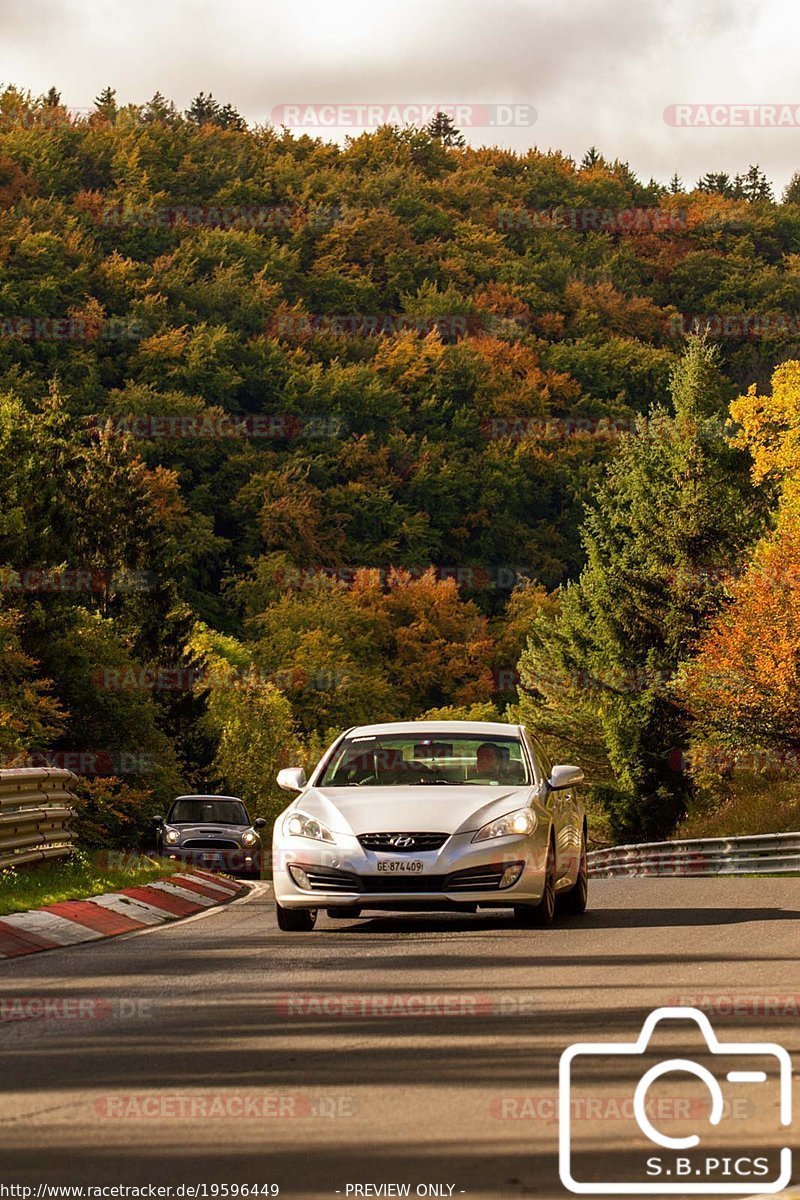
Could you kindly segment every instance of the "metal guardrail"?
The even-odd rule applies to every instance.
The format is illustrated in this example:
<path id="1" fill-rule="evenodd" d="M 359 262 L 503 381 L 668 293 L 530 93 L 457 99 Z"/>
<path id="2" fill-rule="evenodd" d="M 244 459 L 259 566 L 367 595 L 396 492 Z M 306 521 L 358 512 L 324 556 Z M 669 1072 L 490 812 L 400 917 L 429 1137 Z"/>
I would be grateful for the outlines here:
<path id="1" fill-rule="evenodd" d="M 0 869 L 40 861 L 64 857 L 71 852 L 74 835 L 70 832 L 69 825 L 74 815 L 72 805 L 76 798 L 71 789 L 78 780 L 69 770 L 54 768 L 0 768 Z"/>
<path id="2" fill-rule="evenodd" d="M 694 876 L 787 873 L 800 873 L 800 832 L 727 838 L 715 838 L 626 845 L 589 852 L 587 856 L 590 875 L 599 877 L 655 875 L 689 877 Z"/>

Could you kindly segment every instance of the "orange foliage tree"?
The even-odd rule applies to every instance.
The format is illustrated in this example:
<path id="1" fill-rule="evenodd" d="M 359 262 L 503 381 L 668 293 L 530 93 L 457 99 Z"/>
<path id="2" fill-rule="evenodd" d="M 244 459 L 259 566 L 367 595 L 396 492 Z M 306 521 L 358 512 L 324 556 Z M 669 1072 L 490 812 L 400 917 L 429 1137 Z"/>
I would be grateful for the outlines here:
<path id="1" fill-rule="evenodd" d="M 740 753 L 758 746 L 780 752 L 800 750 L 800 461 L 800 362 L 788 361 L 773 373 L 771 393 L 759 396 L 755 386 L 731 405 L 731 413 L 738 426 L 737 445 L 750 449 L 753 459 L 753 478 L 755 483 L 770 482 L 777 488 L 779 497 L 775 526 L 758 545 L 744 573 L 730 588 L 730 602 L 701 639 L 697 656 L 683 666 L 676 688 L 683 702 L 697 721 L 698 761 L 703 759 L 702 743 L 723 743 Z"/>

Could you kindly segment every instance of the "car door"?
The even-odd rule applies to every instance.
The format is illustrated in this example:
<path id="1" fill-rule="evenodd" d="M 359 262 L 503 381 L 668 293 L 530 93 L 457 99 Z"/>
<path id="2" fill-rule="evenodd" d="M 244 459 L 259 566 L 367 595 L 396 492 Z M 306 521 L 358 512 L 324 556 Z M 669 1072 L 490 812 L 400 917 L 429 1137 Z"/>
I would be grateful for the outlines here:
<path id="1" fill-rule="evenodd" d="M 551 814 L 556 840 L 556 877 L 558 881 L 566 876 L 573 879 L 576 872 L 574 864 L 575 855 L 574 836 L 574 799 L 571 788 L 566 791 L 546 789 L 542 799 Z M 543 748 L 527 729 L 524 732 L 529 751 L 535 762 L 537 771 L 545 780 L 549 780 L 552 770 L 552 765 Z"/>

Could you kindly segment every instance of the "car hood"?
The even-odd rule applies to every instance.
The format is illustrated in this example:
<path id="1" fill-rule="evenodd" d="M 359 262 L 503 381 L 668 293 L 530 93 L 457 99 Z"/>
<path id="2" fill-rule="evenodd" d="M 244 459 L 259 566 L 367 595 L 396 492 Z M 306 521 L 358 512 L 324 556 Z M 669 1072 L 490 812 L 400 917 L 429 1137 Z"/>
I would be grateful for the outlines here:
<path id="1" fill-rule="evenodd" d="M 437 832 L 451 834 L 476 830 L 486 823 L 515 809 L 528 805 L 532 791 L 531 786 L 451 785 L 414 785 L 386 787 L 308 788 L 298 799 L 294 807 L 324 822 L 334 832 L 360 834 L 379 832 Z"/>
<path id="2" fill-rule="evenodd" d="M 164 822 L 169 827 L 178 830 L 182 838 L 191 837 L 213 837 L 220 836 L 228 838 L 234 837 L 239 838 L 250 827 L 235 825 L 226 825 L 222 823 L 176 823 Z"/>

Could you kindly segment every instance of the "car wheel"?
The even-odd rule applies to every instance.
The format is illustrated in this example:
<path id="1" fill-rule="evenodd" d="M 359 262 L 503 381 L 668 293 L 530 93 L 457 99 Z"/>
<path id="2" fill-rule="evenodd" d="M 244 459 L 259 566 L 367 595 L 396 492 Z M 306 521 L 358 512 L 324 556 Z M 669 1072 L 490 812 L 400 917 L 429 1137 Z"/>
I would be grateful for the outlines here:
<path id="1" fill-rule="evenodd" d="M 585 833 L 581 840 L 581 850 L 579 870 L 576 882 L 569 890 L 559 895 L 558 900 L 558 907 L 561 912 L 571 915 L 582 915 L 586 910 L 588 898 L 588 868 Z"/>
<path id="2" fill-rule="evenodd" d="M 317 909 L 287 909 L 276 903 L 276 916 L 279 929 L 286 932 L 308 932 L 314 929 L 317 916 Z"/>
<path id="3" fill-rule="evenodd" d="M 534 905 L 515 906 L 515 920 L 517 924 L 526 927 L 545 927 L 551 925 L 555 916 L 556 901 L 555 890 L 555 874 L 556 864 L 554 844 L 551 839 L 549 845 L 543 894 L 538 904 Z"/>

